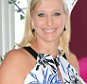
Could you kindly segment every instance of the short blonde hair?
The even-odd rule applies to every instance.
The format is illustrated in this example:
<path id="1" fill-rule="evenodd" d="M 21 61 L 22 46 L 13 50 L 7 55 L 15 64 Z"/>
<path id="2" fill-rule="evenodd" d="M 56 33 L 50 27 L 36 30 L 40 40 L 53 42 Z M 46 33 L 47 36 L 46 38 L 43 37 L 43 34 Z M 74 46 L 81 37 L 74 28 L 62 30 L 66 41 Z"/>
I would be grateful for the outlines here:
<path id="1" fill-rule="evenodd" d="M 32 33 L 32 28 L 31 19 L 34 12 L 37 7 L 42 3 L 44 3 L 42 2 L 46 0 L 32 0 L 28 2 L 30 2 L 28 5 L 26 14 L 25 27 L 24 35 L 23 39 L 19 45 L 20 47 L 27 46 L 31 45 L 35 39 L 35 36 L 33 32 Z M 67 51 L 70 39 L 70 20 L 69 22 L 70 19 L 69 17 L 68 22 L 66 25 L 66 31 L 63 31 L 63 32 L 60 38 L 59 46 L 57 47 L 62 47 L 63 51 L 66 52 Z M 67 6 L 64 2 L 63 5 L 64 3 L 64 9 L 65 13 L 69 14 L 68 13 Z M 65 2 L 63 0 L 61 1 Z M 67 24 L 68 24 L 68 25 L 67 26 Z"/>

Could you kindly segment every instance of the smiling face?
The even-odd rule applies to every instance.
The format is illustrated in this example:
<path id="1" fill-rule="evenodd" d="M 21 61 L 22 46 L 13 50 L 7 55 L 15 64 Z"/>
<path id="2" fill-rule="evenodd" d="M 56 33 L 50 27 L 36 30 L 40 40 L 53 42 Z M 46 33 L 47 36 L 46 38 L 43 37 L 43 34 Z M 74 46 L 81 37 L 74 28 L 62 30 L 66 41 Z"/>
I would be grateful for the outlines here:
<path id="1" fill-rule="evenodd" d="M 64 28 L 64 26 L 66 23 L 66 15 L 64 11 L 63 4 L 61 0 L 46 0 L 42 2 L 40 6 L 35 9 L 32 19 L 32 24 L 35 29 L 36 39 L 38 40 L 42 39 L 41 40 L 50 42 L 53 41 L 58 41 L 58 39 L 60 36 Z"/>

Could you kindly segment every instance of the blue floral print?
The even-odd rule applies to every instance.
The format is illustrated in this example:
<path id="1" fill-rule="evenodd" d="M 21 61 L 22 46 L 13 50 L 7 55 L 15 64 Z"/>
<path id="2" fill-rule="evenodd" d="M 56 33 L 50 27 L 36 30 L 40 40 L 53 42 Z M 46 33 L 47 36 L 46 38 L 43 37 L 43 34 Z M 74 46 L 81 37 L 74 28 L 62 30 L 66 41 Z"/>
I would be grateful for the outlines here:
<path id="1" fill-rule="evenodd" d="M 31 71 L 26 78 L 24 82 L 24 84 L 62 84 L 62 82 L 59 75 L 57 68 L 58 67 L 59 67 L 62 77 L 63 83 L 66 84 L 81 84 L 79 80 L 79 79 L 78 75 L 76 71 L 72 66 L 70 63 L 69 65 L 69 63 L 66 59 L 61 56 L 58 55 L 55 60 L 57 61 L 55 62 L 54 60 L 52 56 L 53 55 L 50 55 L 38 54 L 37 61 L 35 67 Z M 55 63 L 59 64 L 58 65 L 57 67 Z"/>
<path id="2" fill-rule="evenodd" d="M 42 69 L 43 78 L 44 78 L 42 82 L 39 81 L 39 77 L 38 79 L 37 76 L 33 73 L 31 71 L 30 75 L 37 80 L 35 81 L 33 81 L 27 84 L 61 84 L 61 82 L 60 77 L 58 81 L 56 78 L 56 80 L 53 79 L 58 77 L 58 73 L 54 74 L 56 75 L 50 74 L 48 77 L 48 68 L 45 73 L 44 69 L 43 71 Z M 54 82 L 52 81 L 54 80 Z"/>

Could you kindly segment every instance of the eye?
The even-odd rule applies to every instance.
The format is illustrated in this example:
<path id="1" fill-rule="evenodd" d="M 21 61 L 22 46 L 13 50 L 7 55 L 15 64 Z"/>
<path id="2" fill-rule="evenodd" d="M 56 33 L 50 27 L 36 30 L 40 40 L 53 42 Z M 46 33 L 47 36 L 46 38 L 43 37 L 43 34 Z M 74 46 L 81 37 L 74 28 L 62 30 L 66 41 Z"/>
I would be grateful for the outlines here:
<path id="1" fill-rule="evenodd" d="M 44 17 L 46 15 L 43 13 L 39 13 L 38 16 L 40 17 Z"/>
<path id="2" fill-rule="evenodd" d="M 54 16 L 60 16 L 61 14 L 62 13 L 57 13 L 57 12 L 52 15 Z"/>

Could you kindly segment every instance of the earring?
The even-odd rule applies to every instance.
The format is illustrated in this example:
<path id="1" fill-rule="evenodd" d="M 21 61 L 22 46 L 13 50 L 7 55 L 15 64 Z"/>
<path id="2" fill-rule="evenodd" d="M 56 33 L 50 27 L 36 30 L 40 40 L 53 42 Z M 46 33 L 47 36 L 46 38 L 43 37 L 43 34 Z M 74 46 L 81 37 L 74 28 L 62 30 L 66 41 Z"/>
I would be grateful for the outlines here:
<path id="1" fill-rule="evenodd" d="M 32 30 L 33 34 L 35 31 L 35 29 L 33 27 Z"/>
<path id="2" fill-rule="evenodd" d="M 66 31 L 66 27 L 64 25 L 64 31 Z"/>

